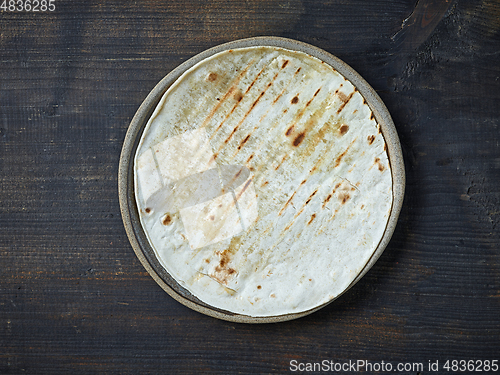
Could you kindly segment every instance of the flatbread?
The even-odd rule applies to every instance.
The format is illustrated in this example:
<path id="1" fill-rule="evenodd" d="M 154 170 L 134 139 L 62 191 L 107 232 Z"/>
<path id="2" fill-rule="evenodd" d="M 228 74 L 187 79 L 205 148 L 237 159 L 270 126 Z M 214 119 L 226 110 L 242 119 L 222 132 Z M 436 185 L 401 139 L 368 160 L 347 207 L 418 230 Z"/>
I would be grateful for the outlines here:
<path id="1" fill-rule="evenodd" d="M 200 300 L 219 309 L 255 317 L 264 317 L 308 311 L 334 299 L 350 286 L 374 253 L 385 231 L 393 203 L 391 169 L 382 132 L 364 98 L 352 84 L 328 64 L 307 54 L 276 47 L 248 47 L 221 52 L 196 64 L 172 84 L 163 96 L 145 128 L 134 159 L 135 194 L 142 227 L 160 263 L 177 282 Z"/>

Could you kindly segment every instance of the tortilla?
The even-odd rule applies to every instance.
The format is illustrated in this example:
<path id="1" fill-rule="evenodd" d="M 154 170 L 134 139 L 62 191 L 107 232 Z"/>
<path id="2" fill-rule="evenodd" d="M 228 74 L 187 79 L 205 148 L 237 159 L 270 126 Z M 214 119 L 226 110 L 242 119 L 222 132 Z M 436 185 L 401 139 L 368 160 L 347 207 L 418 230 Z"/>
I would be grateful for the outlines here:
<path id="1" fill-rule="evenodd" d="M 352 84 L 328 64 L 305 53 L 276 47 L 247 47 L 220 52 L 194 65 L 168 88 L 145 127 L 134 158 L 134 177 L 136 201 L 142 226 L 159 262 L 179 284 L 204 303 L 222 310 L 254 317 L 267 317 L 308 311 L 329 302 L 345 291 L 363 270 L 382 240 L 393 202 L 391 168 L 382 132 L 364 98 Z"/>

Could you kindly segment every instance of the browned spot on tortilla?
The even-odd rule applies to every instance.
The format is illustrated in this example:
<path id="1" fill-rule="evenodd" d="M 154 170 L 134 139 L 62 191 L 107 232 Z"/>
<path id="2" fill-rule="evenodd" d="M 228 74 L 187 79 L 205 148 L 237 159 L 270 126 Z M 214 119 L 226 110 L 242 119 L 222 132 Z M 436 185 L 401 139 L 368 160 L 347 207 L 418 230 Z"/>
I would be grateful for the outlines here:
<path id="1" fill-rule="evenodd" d="M 284 69 L 286 67 L 289 62 L 289 60 L 285 60 L 283 63 L 281 68 Z"/>
<path id="2" fill-rule="evenodd" d="M 299 100 L 298 96 L 296 96 L 292 98 L 291 103 L 292 104 L 297 104 Z"/>
<path id="3" fill-rule="evenodd" d="M 349 126 L 344 124 L 339 128 L 339 131 L 342 136 L 343 135 L 347 133 L 349 129 Z"/>
<path id="4" fill-rule="evenodd" d="M 238 147 L 238 150 L 242 150 L 241 149 L 246 142 L 247 142 L 250 137 L 250 134 L 248 135 L 243 139 Z"/>
<path id="5" fill-rule="evenodd" d="M 367 139 L 369 145 L 370 145 L 374 142 L 375 138 L 375 136 L 373 135 L 369 135 Z"/>
<path id="6" fill-rule="evenodd" d="M 145 211 L 146 213 L 150 213 L 151 211 L 151 209 L 150 208 L 146 208 Z"/>
<path id="7" fill-rule="evenodd" d="M 379 134 L 383 133 L 382 132 L 381 128 L 379 124 L 377 124 L 377 129 Z"/>
<path id="8" fill-rule="evenodd" d="M 276 298 L 275 294 L 274 293 L 269 296 L 272 298 Z"/>
<path id="9" fill-rule="evenodd" d="M 381 170 L 381 172 L 385 170 L 385 169 L 384 165 L 380 162 L 380 158 L 376 157 L 378 158 L 375 158 L 375 165 L 376 163 L 380 172 Z"/>
<path id="10" fill-rule="evenodd" d="M 231 275 L 237 272 L 235 269 L 228 267 L 230 260 L 230 256 L 231 252 L 227 249 L 220 253 L 219 254 L 220 258 L 219 263 L 214 270 L 215 272 L 211 276 L 220 283 L 227 285 Z"/>
<path id="11" fill-rule="evenodd" d="M 362 204 L 360 208 L 362 209 L 366 206 L 363 205 Z"/>
<path id="12" fill-rule="evenodd" d="M 346 193 L 340 193 L 339 196 L 339 200 L 340 200 L 342 205 L 345 204 L 350 197 L 350 195 Z"/>
<path id="13" fill-rule="evenodd" d="M 208 263 L 206 264 L 210 263 L 210 260 L 209 259 L 204 259 L 205 263 Z"/>
<path id="14" fill-rule="evenodd" d="M 386 151 L 387 147 L 385 143 L 384 142 L 383 150 Z"/>
<path id="15" fill-rule="evenodd" d="M 243 99 L 243 93 L 239 90 L 237 90 L 234 95 L 234 99 L 239 102 Z"/>
<path id="16" fill-rule="evenodd" d="M 292 145 L 296 147 L 300 145 L 305 137 L 305 135 L 303 131 L 302 133 L 298 134 L 296 138 L 295 138 Z"/>
<path id="17" fill-rule="evenodd" d="M 289 127 L 286 132 L 285 135 L 288 136 L 293 132 L 294 126 L 295 125 L 293 125 Z"/>
<path id="18" fill-rule="evenodd" d="M 301 183 L 301 185 L 305 184 L 307 181 L 308 180 L 303 180 Z"/>
<path id="19" fill-rule="evenodd" d="M 257 289 L 261 289 L 262 287 L 263 286 L 259 285 L 258 284 Z"/>
<path id="20" fill-rule="evenodd" d="M 167 225 L 171 224 L 172 220 L 171 216 L 168 214 L 167 214 L 162 221 L 162 222 L 163 225 Z"/>
<path id="21" fill-rule="evenodd" d="M 297 73 L 299 73 L 301 69 L 301 67 L 299 67 L 296 72 Z"/>
<path id="22" fill-rule="evenodd" d="M 213 82 L 218 78 L 218 75 L 216 73 L 212 72 L 208 75 L 207 79 L 208 81 Z"/>
<path id="23" fill-rule="evenodd" d="M 374 115 L 372 111 L 370 115 L 370 120 L 373 120 L 374 119 Z"/>
<path id="24" fill-rule="evenodd" d="M 316 215 L 317 214 L 312 214 L 311 218 L 310 219 L 307 224 L 309 224 L 307 225 L 311 224 L 311 222 L 315 219 Z"/>
<path id="25" fill-rule="evenodd" d="M 338 92 L 338 95 L 341 101 L 345 103 L 347 100 L 348 96 L 346 95 L 342 92 Z"/>
<path id="26" fill-rule="evenodd" d="M 214 217 L 216 216 L 212 215 L 208 218 L 212 221 L 216 218 Z"/>

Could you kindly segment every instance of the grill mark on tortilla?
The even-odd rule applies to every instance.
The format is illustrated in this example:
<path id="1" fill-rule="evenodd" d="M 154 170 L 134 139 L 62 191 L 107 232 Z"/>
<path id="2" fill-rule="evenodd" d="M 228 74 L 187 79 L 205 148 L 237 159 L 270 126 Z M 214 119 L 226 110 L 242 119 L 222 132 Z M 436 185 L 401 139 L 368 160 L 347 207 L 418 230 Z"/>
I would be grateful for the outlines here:
<path id="1" fill-rule="evenodd" d="M 252 181 L 252 179 L 249 179 L 242 188 L 242 190 L 241 190 L 236 198 L 237 200 L 241 197 L 248 187 Z"/>
<path id="2" fill-rule="evenodd" d="M 278 215 L 279 217 L 286 208 L 293 198 L 302 185 L 304 185 L 306 183 L 307 179 L 305 180 L 303 180 L 299 186 L 293 193 L 292 195 L 287 201 L 280 211 L 279 211 Z"/>
<path id="3" fill-rule="evenodd" d="M 238 145 L 238 150 L 242 150 L 241 149 L 246 142 L 247 142 L 251 135 L 252 134 L 248 134 L 240 143 L 239 147 Z"/>
<path id="4" fill-rule="evenodd" d="M 326 205 L 330 200 L 332 196 L 332 194 L 329 194 L 325 199 L 323 202 L 322 208 L 325 208 Z"/>
<path id="5" fill-rule="evenodd" d="M 288 88 L 286 85 L 285 87 L 281 92 L 281 93 L 277 95 L 273 102 L 273 105 L 277 102 L 288 89 Z M 292 82 L 300 70 L 299 68 L 293 75 L 289 82 L 287 83 L 290 84 Z"/>
<path id="6" fill-rule="evenodd" d="M 280 211 L 279 210 L 278 216 L 281 216 L 282 212 L 284 211 L 295 195 L 298 189 L 297 189 L 287 201 Z"/>
<path id="7" fill-rule="evenodd" d="M 305 209 L 307 205 L 315 194 L 316 194 L 317 190 L 316 190 L 305 203 L 298 212 L 297 212 L 284 230 L 282 236 L 284 236 L 284 233 L 289 230 L 296 220 L 302 213 Z"/>
<path id="8" fill-rule="evenodd" d="M 305 205 L 309 204 L 309 203 L 316 193 L 317 193 L 318 189 L 316 189 L 309 197 L 305 203 Z"/>
<path id="9" fill-rule="evenodd" d="M 345 107 L 353 96 L 356 91 L 355 89 L 349 96 L 344 99 L 340 96 L 341 92 L 339 92 L 339 96 L 343 102 L 337 111 L 337 114 L 340 114 Z M 344 96 L 345 98 L 345 93 Z"/>
<path id="10" fill-rule="evenodd" d="M 357 139 L 356 137 L 349 145 L 344 152 L 343 152 L 336 158 L 334 168 L 335 168 L 339 166 L 344 156 L 346 155 L 350 148 L 354 143 Z"/>
<path id="11" fill-rule="evenodd" d="M 284 155 L 282 159 L 278 165 L 273 169 L 278 170 L 285 160 L 287 159 L 288 155 Z"/>
<path id="12" fill-rule="evenodd" d="M 308 225 L 310 225 L 315 218 L 316 216 L 315 212 L 314 214 L 312 214 L 310 219 L 307 224 Z"/>
<path id="13" fill-rule="evenodd" d="M 318 88 L 311 99 L 306 103 L 306 107 L 308 107 L 312 101 L 318 94 L 321 90 L 322 87 Z"/>

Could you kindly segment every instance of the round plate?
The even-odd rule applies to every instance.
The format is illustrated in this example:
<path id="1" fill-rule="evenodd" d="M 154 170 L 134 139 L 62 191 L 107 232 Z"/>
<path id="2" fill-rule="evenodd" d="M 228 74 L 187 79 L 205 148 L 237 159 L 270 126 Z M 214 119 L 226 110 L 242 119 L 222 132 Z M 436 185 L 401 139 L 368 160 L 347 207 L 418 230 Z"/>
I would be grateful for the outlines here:
<path id="1" fill-rule="evenodd" d="M 392 206 L 387 224 L 381 240 L 369 260 L 345 290 L 346 291 L 360 279 L 373 265 L 385 249 L 394 231 L 403 200 L 405 181 L 403 158 L 397 133 L 389 113 L 379 97 L 363 78 L 341 60 L 318 48 L 304 43 L 288 39 L 273 37 L 259 37 L 239 40 L 214 47 L 197 55 L 176 68 L 157 84 L 144 101 L 132 120 L 125 138 L 120 160 L 118 181 L 120 206 L 125 228 L 132 246 L 137 256 L 150 275 L 172 297 L 183 304 L 201 313 L 224 320 L 249 323 L 264 323 L 284 321 L 298 318 L 309 314 L 323 307 L 337 298 L 307 311 L 275 316 L 255 317 L 234 313 L 216 308 L 201 301 L 183 287 L 166 271 L 157 258 L 142 227 L 135 197 L 134 182 L 134 159 L 144 128 L 163 95 L 174 82 L 186 71 L 201 61 L 221 52 L 239 48 L 265 46 L 276 47 L 305 53 L 316 58 L 329 65 L 350 81 L 363 97 L 373 113 L 386 143 L 392 178 Z"/>

